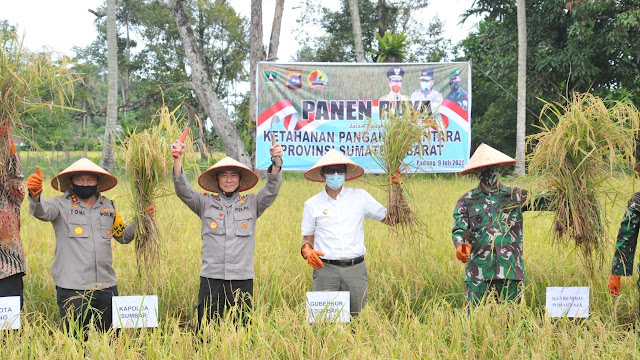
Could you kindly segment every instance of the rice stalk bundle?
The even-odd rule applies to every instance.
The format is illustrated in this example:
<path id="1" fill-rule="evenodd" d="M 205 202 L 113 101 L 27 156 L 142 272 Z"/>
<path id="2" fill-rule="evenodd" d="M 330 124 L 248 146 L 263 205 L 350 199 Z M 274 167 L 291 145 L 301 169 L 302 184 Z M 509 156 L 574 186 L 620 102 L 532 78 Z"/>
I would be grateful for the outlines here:
<path id="1" fill-rule="evenodd" d="M 572 239 L 576 248 L 580 251 L 588 270 L 594 269 L 593 254 L 599 254 L 602 261 L 606 234 L 606 223 L 600 198 L 606 193 L 603 184 L 612 177 L 615 168 L 624 164 L 633 166 L 636 140 L 639 128 L 639 112 L 630 101 L 604 101 L 590 93 L 574 93 L 567 105 L 545 103 L 540 116 L 542 131 L 528 137 L 528 143 L 536 148 L 528 157 L 528 169 L 531 177 L 537 184 L 545 184 L 555 196 L 550 204 L 550 210 L 555 210 L 554 239 L 566 242 Z"/>
<path id="2" fill-rule="evenodd" d="M 154 205 L 156 199 L 173 193 L 173 188 L 168 182 L 171 178 L 173 163 L 170 146 L 178 138 L 182 131 L 180 127 L 186 121 L 180 121 L 176 116 L 178 108 L 170 112 L 164 104 L 156 114 L 151 127 L 141 132 L 132 131 L 120 149 L 119 153 L 124 162 L 124 167 L 129 179 L 130 194 L 133 202 L 134 218 L 136 225 L 136 244 L 135 248 L 139 274 L 142 269 L 149 270 L 156 261 L 160 245 L 160 238 L 156 219 L 148 213 L 147 208 Z M 193 149 L 189 136 L 185 142 L 187 146 L 186 158 L 193 158 Z"/>
<path id="3" fill-rule="evenodd" d="M 410 169 L 410 164 L 404 161 L 409 152 L 416 153 L 422 153 L 423 138 L 428 140 L 429 136 L 423 136 L 432 127 L 437 126 L 430 117 L 407 104 L 397 111 L 390 109 L 381 115 L 379 127 L 380 136 L 378 142 L 373 148 L 371 155 L 375 161 L 388 175 L 386 184 L 388 195 L 387 216 L 390 223 L 399 225 L 393 230 L 408 235 L 415 234 L 421 224 L 411 206 L 411 200 L 400 174 Z M 372 125 L 371 121 L 367 131 L 371 131 Z"/>
<path id="4" fill-rule="evenodd" d="M 55 109 L 64 109 L 67 104 L 71 104 L 74 91 L 73 83 L 79 79 L 78 75 L 70 71 L 65 58 L 54 61 L 48 53 L 33 53 L 24 48 L 22 39 L 18 37 L 13 28 L 8 30 L 0 32 L 0 127 L 3 133 L 0 138 L 0 177 L 4 176 L 8 157 L 10 156 L 9 137 L 15 127 L 20 125 L 20 119 L 22 115 L 41 108 L 48 109 L 52 114 Z"/>

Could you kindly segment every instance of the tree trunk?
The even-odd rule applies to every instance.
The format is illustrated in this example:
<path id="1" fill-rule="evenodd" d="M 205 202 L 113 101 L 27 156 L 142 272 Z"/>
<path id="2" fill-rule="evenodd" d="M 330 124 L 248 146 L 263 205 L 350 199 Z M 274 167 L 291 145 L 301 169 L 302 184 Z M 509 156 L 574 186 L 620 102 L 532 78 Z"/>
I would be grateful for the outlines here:
<path id="1" fill-rule="evenodd" d="M 386 19 L 387 15 L 387 7 L 385 1 L 386 0 L 378 0 L 378 3 L 376 8 L 378 17 L 379 28 L 378 29 L 378 34 L 382 37 L 386 33 L 387 27 Z"/>
<path id="2" fill-rule="evenodd" d="M 527 65 L 526 61 L 527 51 L 527 38 L 526 21 L 525 0 L 517 0 L 518 45 L 518 73 L 517 77 L 518 81 L 517 98 L 517 123 L 516 146 L 516 174 L 520 176 L 525 174 L 525 146 L 526 124 L 526 75 Z"/>
<path id="3" fill-rule="evenodd" d="M 354 36 L 356 62 L 365 62 L 362 36 L 358 5 L 358 0 L 349 0 L 349 4 L 352 23 L 352 27 Z"/>
<path id="4" fill-rule="evenodd" d="M 115 0 L 107 0 L 107 35 L 108 57 L 108 74 L 107 83 L 108 87 L 107 106 L 107 114 L 102 158 L 100 163 L 102 167 L 108 170 L 112 170 L 114 166 L 114 156 L 115 132 L 117 121 L 117 100 L 118 96 L 117 87 L 117 73 L 118 69 L 117 65 L 116 16 L 116 7 Z"/>
<path id="5" fill-rule="evenodd" d="M 256 118 L 257 106 L 257 97 L 256 76 L 257 62 L 261 60 L 263 51 L 262 40 L 263 36 L 262 23 L 262 0 L 251 0 L 251 14 L 250 37 L 250 106 L 249 111 L 250 121 L 254 121 Z M 252 128 L 249 134 L 255 139 L 255 132 Z M 275 15 L 274 17 L 274 24 L 275 22 Z"/>
<path id="6" fill-rule="evenodd" d="M 83 142 L 84 140 L 83 149 L 83 157 L 87 157 L 88 148 L 88 144 L 89 132 L 87 128 L 88 116 L 84 114 L 83 119 Z M 87 98 L 83 99 L 83 111 L 85 111 L 86 113 L 87 107 Z"/>
<path id="7" fill-rule="evenodd" d="M 274 17 L 270 39 L 268 55 L 266 60 L 272 61 L 277 59 L 277 53 L 279 45 L 279 41 L 281 26 L 283 12 L 284 6 L 284 0 L 277 0 L 275 10 Z"/>
<path id="8" fill-rule="evenodd" d="M 189 64 L 191 71 L 191 79 L 190 86 L 195 93 L 207 114 L 212 121 L 214 129 L 222 142 L 224 150 L 227 155 L 239 161 L 248 166 L 252 166 L 250 156 L 245 152 L 244 144 L 237 131 L 227 112 L 214 91 L 210 77 L 203 60 L 203 56 L 200 49 L 196 46 L 196 42 L 190 22 L 182 1 L 172 0 L 168 2 L 157 0 L 160 5 L 165 7 L 170 10 L 176 22 L 177 26 Z"/>

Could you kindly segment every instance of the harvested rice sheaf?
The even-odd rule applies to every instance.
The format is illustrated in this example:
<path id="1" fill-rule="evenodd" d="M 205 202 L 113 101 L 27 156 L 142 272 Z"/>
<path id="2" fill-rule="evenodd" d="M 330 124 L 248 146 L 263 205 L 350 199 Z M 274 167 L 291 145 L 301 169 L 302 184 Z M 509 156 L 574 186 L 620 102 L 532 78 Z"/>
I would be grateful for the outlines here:
<path id="1" fill-rule="evenodd" d="M 381 114 L 379 143 L 375 145 L 371 155 L 375 161 L 388 175 L 386 184 L 388 192 L 387 216 L 390 223 L 399 225 L 395 228 L 396 234 L 402 231 L 403 235 L 417 234 L 421 224 L 411 206 L 411 199 L 405 189 L 401 173 L 411 171 L 410 164 L 405 162 L 406 155 L 411 151 L 415 153 L 423 149 L 422 142 L 430 137 L 423 137 L 424 133 L 436 125 L 430 117 L 421 112 L 417 111 L 407 104 L 401 112 L 393 109 Z"/>
<path id="2" fill-rule="evenodd" d="M 528 171 L 534 182 L 545 185 L 556 195 L 549 208 L 555 211 L 554 239 L 566 242 L 572 239 L 575 246 L 581 253 L 585 264 L 590 271 L 594 268 L 593 255 L 597 254 L 602 260 L 606 234 L 606 224 L 601 201 L 606 193 L 605 182 L 613 176 L 614 169 L 622 165 L 633 166 L 635 149 L 639 123 L 639 112 L 630 101 L 605 101 L 590 93 L 575 93 L 565 107 L 557 104 L 546 103 L 541 113 L 541 132 L 528 137 L 528 143 L 535 149 L 528 157 Z"/>
<path id="3" fill-rule="evenodd" d="M 148 213 L 147 208 L 154 205 L 157 198 L 168 195 L 172 192 L 172 187 L 168 185 L 171 175 L 173 164 L 170 147 L 173 142 L 178 138 L 181 132 L 180 124 L 185 123 L 176 117 L 178 108 L 170 112 L 164 104 L 156 114 L 153 126 L 141 132 L 131 132 L 118 153 L 124 162 L 125 170 L 129 178 L 130 194 L 133 204 L 136 227 L 136 253 L 139 273 L 144 268 L 148 270 L 155 262 L 159 251 L 160 241 L 158 225 L 154 217 Z M 190 138 L 187 138 L 187 153 L 185 157 L 190 158 L 193 154 Z"/>

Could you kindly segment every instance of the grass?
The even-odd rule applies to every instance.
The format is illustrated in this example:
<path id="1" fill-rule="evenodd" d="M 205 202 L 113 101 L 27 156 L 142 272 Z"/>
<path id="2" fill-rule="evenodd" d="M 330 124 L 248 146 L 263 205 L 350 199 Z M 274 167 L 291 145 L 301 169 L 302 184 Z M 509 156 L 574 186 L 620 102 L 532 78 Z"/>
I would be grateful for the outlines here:
<path id="1" fill-rule="evenodd" d="M 428 220 L 431 237 L 409 242 L 390 241 L 390 230 L 386 225 L 368 220 L 365 224 L 370 300 L 358 320 L 351 324 L 313 325 L 305 323 L 305 292 L 311 290 L 312 270 L 300 256 L 300 222 L 304 201 L 322 189 L 320 185 L 286 174 L 279 197 L 258 221 L 254 262 L 256 274 L 254 288 L 256 307 L 250 326 L 237 328 L 229 321 L 207 328 L 203 339 L 194 332 L 199 270 L 201 265 L 200 221 L 174 194 L 156 203 L 161 242 L 158 270 L 143 277 L 138 276 L 134 246 L 113 243 L 114 261 L 120 295 L 155 294 L 159 295 L 160 327 L 156 329 L 128 330 L 116 334 L 90 331 L 86 344 L 62 333 L 55 297 L 55 289 L 49 269 L 54 254 L 55 244 L 52 226 L 28 215 L 28 202 L 23 203 L 22 236 L 28 263 L 25 284 L 25 304 L 22 330 L 1 333 L 0 359 L 44 358 L 59 359 L 92 358 L 162 359 L 166 358 L 213 359 L 304 359 L 317 358 L 340 359 L 553 359 L 638 358 L 638 338 L 634 332 L 638 294 L 634 278 L 623 278 L 621 296 L 613 300 L 608 294 L 605 283 L 610 271 L 610 258 L 599 268 L 593 278 L 586 277 L 577 254 L 553 243 L 553 214 L 545 212 L 525 213 L 524 253 L 527 276 L 525 291 L 526 306 L 483 305 L 467 314 L 464 308 L 463 265 L 456 260 L 451 240 L 452 212 L 458 197 L 478 184 L 472 177 L 404 177 L 405 185 L 419 206 L 415 210 L 418 218 Z M 584 320 L 548 319 L 544 309 L 546 286 L 591 286 L 591 317 Z M 619 177 L 621 199 L 607 208 L 607 218 L 612 224 L 607 234 L 606 251 L 612 257 L 614 239 L 628 199 L 633 193 L 633 177 Z M 350 182 L 349 186 L 365 188 L 377 199 L 384 202 L 386 190 L 371 184 L 383 184 L 384 177 L 366 175 L 363 181 Z M 115 200 L 125 219 L 131 219 L 133 210 L 126 200 Z M 105 194 L 110 197 L 125 194 L 127 187 L 122 184 Z M 58 195 L 46 184 L 44 198 Z M 507 185 L 522 185 L 507 177 Z"/>

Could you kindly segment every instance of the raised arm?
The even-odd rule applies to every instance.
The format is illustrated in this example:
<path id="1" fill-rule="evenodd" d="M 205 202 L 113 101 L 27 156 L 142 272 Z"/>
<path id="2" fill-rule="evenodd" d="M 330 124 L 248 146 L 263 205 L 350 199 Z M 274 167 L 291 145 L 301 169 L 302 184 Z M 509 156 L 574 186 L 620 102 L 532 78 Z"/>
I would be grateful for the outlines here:
<path id="1" fill-rule="evenodd" d="M 268 170 L 267 177 L 267 182 L 258 193 L 257 198 L 257 216 L 259 217 L 275 200 L 279 192 L 282 182 L 281 167 L 278 167 L 271 165 Z M 276 143 L 275 145 L 271 146 L 270 151 L 272 158 L 279 157 L 283 155 L 282 147 Z"/>
<path id="2" fill-rule="evenodd" d="M 178 156 L 174 158 L 173 175 L 174 186 L 177 196 L 195 213 L 200 216 L 200 211 L 204 206 L 204 200 L 202 195 L 193 189 L 193 188 L 188 181 L 183 171 L 181 158 L 185 151 L 186 147 L 182 142 L 177 141 L 172 144 L 171 148 L 172 154 L 177 152 Z"/>
<path id="3" fill-rule="evenodd" d="M 43 221 L 54 221 L 59 215 L 59 208 L 54 204 L 57 198 L 45 200 L 41 199 L 41 193 L 43 189 L 43 177 L 39 166 L 36 166 L 36 174 L 31 174 L 27 180 L 27 187 L 29 191 L 29 212 L 35 217 Z"/>

